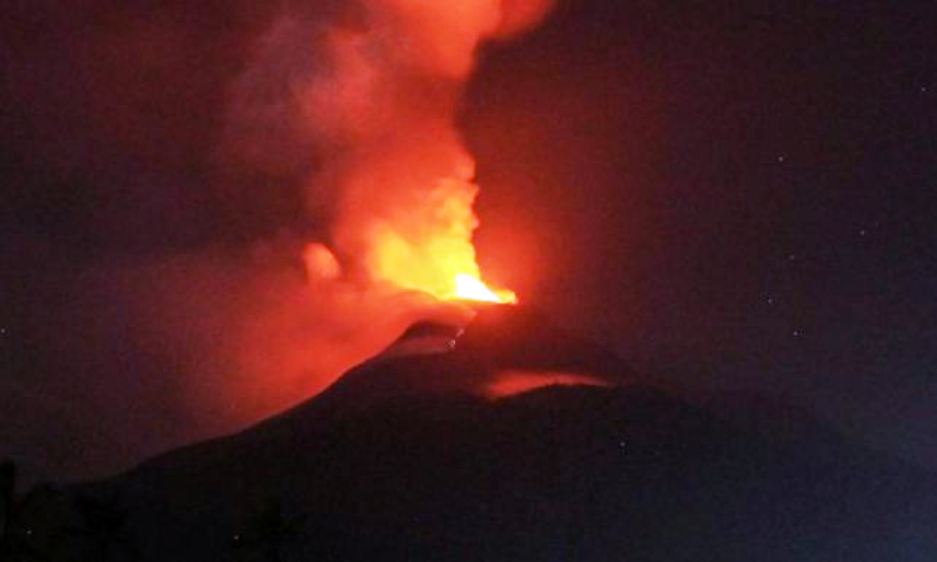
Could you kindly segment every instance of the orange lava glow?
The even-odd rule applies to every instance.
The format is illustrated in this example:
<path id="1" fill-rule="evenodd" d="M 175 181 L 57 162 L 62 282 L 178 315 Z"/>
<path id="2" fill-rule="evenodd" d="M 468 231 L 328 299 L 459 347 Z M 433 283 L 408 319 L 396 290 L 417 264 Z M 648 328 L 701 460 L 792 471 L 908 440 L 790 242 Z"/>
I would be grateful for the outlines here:
<path id="1" fill-rule="evenodd" d="M 358 255 L 363 256 L 363 264 L 372 279 L 402 289 L 423 292 L 443 301 L 466 300 L 499 303 L 514 303 L 518 300 L 513 292 L 489 286 L 483 279 L 477 260 L 472 235 L 479 222 L 472 205 L 479 188 L 470 179 L 474 172 L 474 163 L 468 155 L 457 150 L 459 161 L 446 171 L 451 177 L 424 180 L 431 186 L 416 192 L 424 196 L 398 199 L 393 195 L 406 192 L 407 187 L 391 189 L 376 213 L 361 213 L 362 205 L 355 208 L 360 212 L 348 214 L 349 237 L 360 236 Z M 421 162 L 410 154 L 400 158 L 410 158 L 411 169 L 417 169 Z M 399 172 L 400 166 L 389 162 L 384 169 Z M 396 175 L 390 173 L 386 175 L 389 181 Z"/>
<path id="2" fill-rule="evenodd" d="M 455 295 L 459 299 L 485 302 L 500 303 L 510 303 L 512 304 L 517 302 L 516 295 L 512 292 L 508 290 L 492 290 L 485 283 L 479 279 L 470 275 L 464 274 L 458 274 L 455 279 L 456 288 Z"/>
<path id="3" fill-rule="evenodd" d="M 438 181 L 437 187 L 425 190 L 433 195 L 420 202 L 388 201 L 382 208 L 383 215 L 357 217 L 348 223 L 355 233 L 364 233 L 362 244 L 363 265 L 372 279 L 402 289 L 423 292 L 443 301 L 464 300 L 497 303 L 517 303 L 516 295 L 508 290 L 492 287 L 483 280 L 471 236 L 479 222 L 471 206 L 479 188 L 467 179 L 451 177 Z"/>
<path id="4" fill-rule="evenodd" d="M 407 240 L 400 237 L 393 231 L 387 229 L 373 242 L 367 263 L 373 276 L 383 282 L 408 290 L 420 291 L 443 301 L 462 300 L 505 304 L 518 302 L 516 296 L 512 291 L 491 287 L 483 281 L 472 244 L 470 235 L 452 235 L 449 228 L 427 231 L 420 240 Z M 462 211 L 475 222 L 470 206 L 465 206 Z M 469 234 L 472 228 L 464 228 Z"/>
<path id="5" fill-rule="evenodd" d="M 491 399 L 502 398 L 534 390 L 538 388 L 549 386 L 574 386 L 578 385 L 593 386 L 611 386 L 608 382 L 598 378 L 587 375 L 565 372 L 534 371 L 520 370 L 508 370 L 498 374 L 494 381 L 485 388 L 485 396 Z"/>

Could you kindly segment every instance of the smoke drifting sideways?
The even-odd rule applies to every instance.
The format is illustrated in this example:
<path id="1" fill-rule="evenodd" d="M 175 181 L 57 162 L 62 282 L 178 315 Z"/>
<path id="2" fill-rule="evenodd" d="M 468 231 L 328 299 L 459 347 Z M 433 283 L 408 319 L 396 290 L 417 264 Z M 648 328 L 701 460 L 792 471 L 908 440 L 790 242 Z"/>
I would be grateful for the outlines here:
<path id="1" fill-rule="evenodd" d="M 0 383 L 15 390 L 15 403 L 0 403 L 0 420 L 10 431 L 0 453 L 21 457 L 30 447 L 42 450 L 27 461 L 48 477 L 85 477 L 116 471 L 163 449 L 234 431 L 314 395 L 355 364 L 380 351 L 417 318 L 464 313 L 434 298 L 447 295 L 457 272 L 480 278 L 471 236 L 478 222 L 471 208 L 479 188 L 473 183 L 474 163 L 454 125 L 463 87 L 472 72 L 479 43 L 511 37 L 535 27 L 549 12 L 551 0 L 361 0 L 357 2 L 285 2 L 252 44 L 242 70 L 229 86 L 220 141 L 212 157 L 233 175 L 303 178 L 306 222 L 325 234 L 316 240 L 285 226 L 281 235 L 251 241 L 248 248 L 223 246 L 85 267 L 63 267 L 68 277 L 53 280 L 55 299 L 36 298 L 25 324 L 35 350 L 24 368 L 39 373 Z M 51 258 L 41 267 L 55 269 Z"/>

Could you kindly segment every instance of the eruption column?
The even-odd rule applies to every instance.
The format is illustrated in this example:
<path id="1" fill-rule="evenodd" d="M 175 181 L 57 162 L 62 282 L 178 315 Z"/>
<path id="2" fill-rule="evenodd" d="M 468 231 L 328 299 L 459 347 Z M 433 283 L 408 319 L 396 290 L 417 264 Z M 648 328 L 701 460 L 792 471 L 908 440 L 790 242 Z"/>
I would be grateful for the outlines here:
<path id="1" fill-rule="evenodd" d="M 324 61 L 293 87 L 304 125 L 311 134 L 322 164 L 308 181 L 308 200 L 320 205 L 324 189 L 335 197 L 329 247 L 316 243 L 314 254 L 333 253 L 349 275 L 364 276 L 369 282 L 428 293 L 439 299 L 469 299 L 511 303 L 516 299 L 510 291 L 490 289 L 482 280 L 471 237 L 479 223 L 472 207 L 477 194 L 474 159 L 466 150 L 454 124 L 462 89 L 472 70 L 476 49 L 483 40 L 520 32 L 542 19 L 550 5 L 544 0 L 524 2 L 501 0 L 371 0 L 360 3 L 355 25 L 333 26 L 318 32 Z"/>

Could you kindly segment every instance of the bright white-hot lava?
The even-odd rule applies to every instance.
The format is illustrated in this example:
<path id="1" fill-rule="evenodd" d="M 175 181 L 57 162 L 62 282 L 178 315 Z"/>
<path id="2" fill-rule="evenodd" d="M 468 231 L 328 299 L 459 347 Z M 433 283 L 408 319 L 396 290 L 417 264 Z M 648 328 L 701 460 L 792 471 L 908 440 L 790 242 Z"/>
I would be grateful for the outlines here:
<path id="1" fill-rule="evenodd" d="M 470 275 L 464 274 L 458 274 L 455 280 L 456 288 L 453 297 L 461 299 L 497 303 L 516 303 L 516 296 L 513 292 L 506 290 L 492 290 L 479 279 Z"/>

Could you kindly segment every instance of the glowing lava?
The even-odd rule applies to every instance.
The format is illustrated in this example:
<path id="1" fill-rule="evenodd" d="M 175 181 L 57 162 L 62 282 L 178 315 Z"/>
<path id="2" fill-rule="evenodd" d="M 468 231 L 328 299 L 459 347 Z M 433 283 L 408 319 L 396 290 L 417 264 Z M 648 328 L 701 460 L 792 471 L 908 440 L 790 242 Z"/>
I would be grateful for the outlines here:
<path id="1" fill-rule="evenodd" d="M 492 399 L 502 398 L 519 394 L 547 386 L 592 386 L 606 387 L 613 386 L 609 382 L 594 376 L 576 373 L 561 372 L 518 370 L 509 370 L 498 373 L 494 381 L 487 385 L 483 394 Z"/>
<path id="2" fill-rule="evenodd" d="M 472 207 L 480 187 L 474 182 L 475 162 L 465 149 L 457 145 L 439 154 L 435 149 L 430 152 L 431 158 L 419 158 L 422 149 L 415 147 L 405 153 L 391 153 L 397 158 L 383 163 L 385 185 L 394 186 L 376 193 L 371 189 L 368 204 L 357 204 L 353 213 L 348 213 L 340 224 L 342 241 L 353 240 L 364 269 L 373 280 L 401 288 L 426 293 L 440 300 L 466 300 L 497 303 L 514 303 L 518 300 L 513 292 L 491 287 L 483 279 L 473 241 L 473 234 L 480 222 Z M 414 188 L 412 196 L 402 198 L 398 195 Z M 369 171 L 362 171 L 361 176 L 369 179 Z M 404 181 L 414 175 L 414 184 Z M 431 173 L 437 173 L 442 177 L 433 177 Z"/>
<path id="3" fill-rule="evenodd" d="M 517 302 L 516 296 L 513 292 L 506 290 L 492 290 L 485 283 L 479 279 L 470 275 L 464 274 L 458 274 L 455 279 L 455 297 L 465 300 L 498 303 L 510 303 L 512 304 Z"/>

